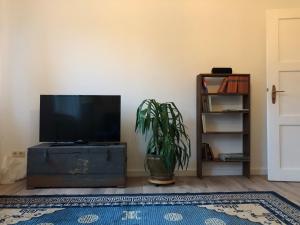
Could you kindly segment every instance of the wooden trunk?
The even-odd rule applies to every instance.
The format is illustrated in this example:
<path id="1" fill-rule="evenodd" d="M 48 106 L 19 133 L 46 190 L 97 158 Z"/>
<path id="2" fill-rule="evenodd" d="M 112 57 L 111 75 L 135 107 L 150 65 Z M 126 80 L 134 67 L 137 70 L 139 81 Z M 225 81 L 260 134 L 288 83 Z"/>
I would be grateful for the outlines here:
<path id="1" fill-rule="evenodd" d="M 27 188 L 44 187 L 94 187 L 125 186 L 126 182 L 126 163 L 127 159 L 126 152 L 127 148 L 125 143 L 111 144 L 72 145 L 68 146 L 51 146 L 49 142 L 28 148 L 27 181 Z"/>

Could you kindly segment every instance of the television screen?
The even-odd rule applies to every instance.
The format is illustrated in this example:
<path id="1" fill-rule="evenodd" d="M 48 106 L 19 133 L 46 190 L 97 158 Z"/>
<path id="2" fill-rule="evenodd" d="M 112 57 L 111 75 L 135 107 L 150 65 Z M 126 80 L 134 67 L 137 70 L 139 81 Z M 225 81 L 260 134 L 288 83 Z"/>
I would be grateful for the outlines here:
<path id="1" fill-rule="evenodd" d="M 74 95 L 40 95 L 40 142 L 74 142 L 78 141 L 103 142 L 116 142 L 120 141 L 120 120 L 121 96 L 110 96 Z"/>

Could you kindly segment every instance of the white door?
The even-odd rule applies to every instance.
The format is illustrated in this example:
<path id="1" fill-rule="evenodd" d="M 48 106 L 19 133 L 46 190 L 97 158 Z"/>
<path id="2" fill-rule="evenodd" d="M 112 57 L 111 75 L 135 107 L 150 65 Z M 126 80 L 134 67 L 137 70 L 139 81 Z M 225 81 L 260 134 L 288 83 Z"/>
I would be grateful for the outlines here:
<path id="1" fill-rule="evenodd" d="M 284 10 L 271 10 L 267 12 L 267 85 L 268 91 L 267 95 L 268 139 L 268 179 L 276 181 L 300 181 L 300 9 L 286 9 Z M 272 91 L 275 98 L 272 99 Z"/>

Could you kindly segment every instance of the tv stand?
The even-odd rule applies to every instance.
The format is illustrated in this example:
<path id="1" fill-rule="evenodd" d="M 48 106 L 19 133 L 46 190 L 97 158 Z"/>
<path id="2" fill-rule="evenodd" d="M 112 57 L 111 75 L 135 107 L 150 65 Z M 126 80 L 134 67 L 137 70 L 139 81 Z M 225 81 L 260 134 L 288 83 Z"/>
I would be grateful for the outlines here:
<path id="1" fill-rule="evenodd" d="M 38 187 L 111 187 L 113 186 L 124 187 L 126 183 L 127 157 L 127 143 L 91 143 L 93 142 L 85 144 L 71 143 L 44 143 L 28 148 L 27 167 L 27 188 L 31 189 Z"/>
<path id="2" fill-rule="evenodd" d="M 68 146 L 73 146 L 76 144 L 73 142 L 57 142 L 53 143 L 50 143 L 49 146 L 52 147 Z"/>

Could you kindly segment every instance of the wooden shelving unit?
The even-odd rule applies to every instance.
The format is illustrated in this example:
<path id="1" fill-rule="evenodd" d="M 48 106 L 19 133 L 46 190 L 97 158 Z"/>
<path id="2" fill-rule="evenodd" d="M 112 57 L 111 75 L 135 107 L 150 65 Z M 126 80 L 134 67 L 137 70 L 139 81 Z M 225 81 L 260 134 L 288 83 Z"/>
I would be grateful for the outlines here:
<path id="1" fill-rule="evenodd" d="M 242 163 L 242 175 L 246 177 L 250 177 L 250 75 L 248 74 L 199 74 L 197 77 L 197 95 L 196 100 L 197 108 L 196 106 L 197 114 L 197 175 L 200 179 L 203 175 L 202 169 L 203 167 L 203 163 Z M 203 160 L 201 147 L 204 139 L 207 135 L 214 136 L 213 138 L 218 139 L 219 135 L 236 135 L 242 139 L 242 146 L 241 153 L 249 159 L 249 160 L 239 160 L 223 161 L 217 157 L 212 160 Z M 219 78 L 220 79 L 228 77 L 231 76 L 248 77 L 248 93 L 224 93 L 212 92 L 208 90 L 208 92 L 203 92 L 203 79 Z M 241 116 L 242 130 L 238 131 L 234 131 L 230 130 L 226 131 L 203 131 L 202 115 L 217 116 L 224 116 L 232 114 L 234 116 Z M 240 96 L 242 103 L 241 102 L 242 109 L 236 110 L 223 110 L 203 111 L 203 96 L 214 96 L 214 98 L 221 96 L 228 96 L 225 98 L 230 98 L 230 96 Z"/>

